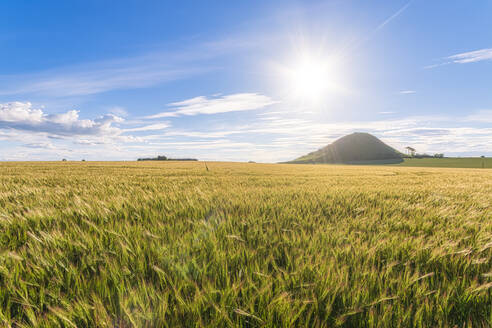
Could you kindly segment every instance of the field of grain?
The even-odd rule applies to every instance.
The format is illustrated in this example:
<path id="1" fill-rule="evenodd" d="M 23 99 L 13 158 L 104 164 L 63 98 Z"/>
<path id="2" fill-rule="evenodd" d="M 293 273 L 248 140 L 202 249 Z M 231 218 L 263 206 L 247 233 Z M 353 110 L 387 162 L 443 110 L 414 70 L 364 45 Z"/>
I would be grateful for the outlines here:
<path id="1" fill-rule="evenodd" d="M 462 168 L 492 168 L 492 158 L 488 157 L 487 158 L 475 157 L 448 157 L 444 158 L 405 158 L 403 162 L 396 165 L 402 166 L 423 167 L 439 167 Z"/>
<path id="2" fill-rule="evenodd" d="M 377 327 L 437 327 L 489 327 L 492 323 L 492 170 L 359 166 L 208 163 L 208 171 L 202 162 L 122 162 L 118 163 L 62 162 L 56 163 L 0 163 L 0 326 L 5 327 L 288 327 Z"/>

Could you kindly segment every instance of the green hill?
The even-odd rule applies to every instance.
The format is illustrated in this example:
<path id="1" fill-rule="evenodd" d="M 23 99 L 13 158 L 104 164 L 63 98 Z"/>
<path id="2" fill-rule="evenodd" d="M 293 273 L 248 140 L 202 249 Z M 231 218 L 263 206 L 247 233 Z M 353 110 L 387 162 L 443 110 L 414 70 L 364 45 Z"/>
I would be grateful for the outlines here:
<path id="1" fill-rule="evenodd" d="M 318 150 L 289 162 L 294 164 L 321 163 L 366 164 L 385 164 L 402 162 L 402 154 L 393 148 L 387 145 L 373 135 L 366 133 L 353 133 L 343 137 L 328 145 Z"/>

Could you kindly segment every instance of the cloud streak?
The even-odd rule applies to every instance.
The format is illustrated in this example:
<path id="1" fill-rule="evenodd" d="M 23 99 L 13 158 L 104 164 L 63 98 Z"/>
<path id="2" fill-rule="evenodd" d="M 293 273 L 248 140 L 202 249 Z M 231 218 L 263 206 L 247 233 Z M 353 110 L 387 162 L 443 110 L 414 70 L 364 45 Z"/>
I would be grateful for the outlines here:
<path id="1" fill-rule="evenodd" d="M 178 102 L 175 102 L 168 105 L 171 109 L 170 111 L 160 113 L 145 117 L 151 119 L 167 117 L 187 116 L 191 116 L 203 114 L 215 114 L 231 112 L 255 110 L 261 109 L 274 104 L 279 103 L 267 96 L 255 93 L 240 93 L 223 96 L 209 97 L 201 96 Z"/>
<path id="2" fill-rule="evenodd" d="M 492 60 L 492 48 L 486 48 L 479 50 L 461 53 L 446 57 L 441 59 L 441 63 L 426 66 L 423 68 L 429 69 L 446 65 L 453 64 L 466 64 Z"/>
<path id="3" fill-rule="evenodd" d="M 26 76 L 0 76 L 0 83 L 1 88 L 0 95 L 9 95 L 30 94 L 43 95 L 53 97 L 59 97 L 80 96 L 101 93 L 113 90 L 139 88 L 149 87 L 161 83 L 181 79 L 207 71 L 208 69 L 195 67 L 179 68 L 169 67 L 160 62 L 148 63 L 149 64 L 135 62 L 134 64 L 129 62 L 124 65 L 118 67 L 108 68 L 103 68 L 87 67 L 67 72 L 57 70 L 43 73 Z"/>
<path id="4" fill-rule="evenodd" d="M 373 33 L 375 33 L 385 27 L 386 25 L 399 16 L 411 5 L 412 1 L 410 1 L 405 4 L 405 5 L 392 15 L 384 21 L 375 29 Z"/>
<path id="5" fill-rule="evenodd" d="M 447 59 L 451 60 L 452 63 L 464 64 L 468 63 L 472 63 L 482 61 L 492 60 L 492 48 L 486 48 L 488 49 L 484 49 L 468 52 L 462 53 L 447 57 Z"/>
<path id="6" fill-rule="evenodd" d="M 410 0 L 403 6 L 397 11 L 387 18 L 371 31 L 363 38 L 358 40 L 348 47 L 353 50 L 358 48 L 364 44 L 369 41 L 381 30 L 392 21 L 402 14 L 405 10 L 406 11 L 413 1 L 414 0 Z"/>
<path id="7" fill-rule="evenodd" d="M 168 123 L 159 123 L 155 124 L 152 124 L 144 126 L 133 128 L 128 128 L 123 130 L 124 133 L 133 132 L 151 131 L 162 130 L 166 129 L 170 127 L 170 124 Z"/>

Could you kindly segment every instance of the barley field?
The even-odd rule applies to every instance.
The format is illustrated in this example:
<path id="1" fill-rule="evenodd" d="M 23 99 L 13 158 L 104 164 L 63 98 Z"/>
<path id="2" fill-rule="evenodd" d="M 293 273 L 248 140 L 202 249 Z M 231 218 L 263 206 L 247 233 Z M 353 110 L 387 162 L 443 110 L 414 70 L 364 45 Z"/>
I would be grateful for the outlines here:
<path id="1" fill-rule="evenodd" d="M 0 163 L 0 327 L 395 327 L 490 327 L 492 323 L 492 170 L 369 166 L 302 165 L 215 163 L 192 162 L 61 162 L 57 163 Z"/>
<path id="2" fill-rule="evenodd" d="M 405 158 L 403 162 L 395 165 L 402 166 L 425 167 L 439 167 L 462 168 L 485 168 L 489 169 L 492 168 L 492 157 L 485 158 L 477 157 L 467 157 L 460 158 L 454 157 L 446 157 L 444 158 Z"/>

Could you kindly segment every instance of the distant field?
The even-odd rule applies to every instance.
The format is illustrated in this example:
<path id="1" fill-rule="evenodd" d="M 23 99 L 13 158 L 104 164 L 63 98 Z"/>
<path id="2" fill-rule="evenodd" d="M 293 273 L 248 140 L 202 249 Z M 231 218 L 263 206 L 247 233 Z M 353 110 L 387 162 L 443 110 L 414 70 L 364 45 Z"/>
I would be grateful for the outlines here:
<path id="1" fill-rule="evenodd" d="M 401 166 L 428 167 L 440 167 L 463 168 L 492 168 L 492 158 L 481 158 L 476 157 L 472 158 L 423 158 L 419 159 L 415 158 L 407 158 L 401 163 L 397 165 Z"/>
<path id="2" fill-rule="evenodd" d="M 443 169 L 390 166 L 353 166 L 208 163 L 208 172 L 201 162 L 130 162 L 124 163 L 61 162 L 57 163 L 0 163 L 0 326 L 5 327 L 294 327 L 380 327 L 488 327 L 492 324 L 492 170 Z"/>

